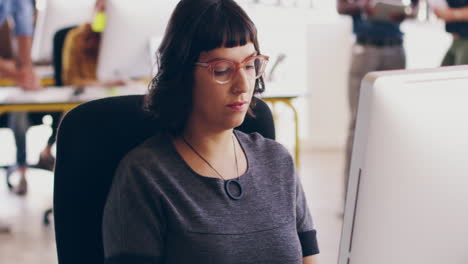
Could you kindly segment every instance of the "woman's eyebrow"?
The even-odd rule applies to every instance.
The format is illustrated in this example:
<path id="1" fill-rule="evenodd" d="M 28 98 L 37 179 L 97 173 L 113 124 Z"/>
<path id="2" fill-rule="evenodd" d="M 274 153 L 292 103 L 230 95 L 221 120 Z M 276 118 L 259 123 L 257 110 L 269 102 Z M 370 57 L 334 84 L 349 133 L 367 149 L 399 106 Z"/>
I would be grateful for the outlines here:
<path id="1" fill-rule="evenodd" d="M 219 57 L 211 59 L 205 62 L 208 63 L 219 60 L 227 60 L 232 61 L 230 60 L 225 58 Z M 258 54 L 257 51 L 255 51 L 243 59 L 244 60 L 250 57 L 255 56 Z"/>
<path id="2" fill-rule="evenodd" d="M 254 56 L 256 56 L 258 53 L 259 52 L 255 51 L 247 57 L 246 58 Z"/>
<path id="3" fill-rule="evenodd" d="M 258 54 L 258 53 L 259 52 L 255 51 L 251 53 L 248 57 L 254 56 Z"/>

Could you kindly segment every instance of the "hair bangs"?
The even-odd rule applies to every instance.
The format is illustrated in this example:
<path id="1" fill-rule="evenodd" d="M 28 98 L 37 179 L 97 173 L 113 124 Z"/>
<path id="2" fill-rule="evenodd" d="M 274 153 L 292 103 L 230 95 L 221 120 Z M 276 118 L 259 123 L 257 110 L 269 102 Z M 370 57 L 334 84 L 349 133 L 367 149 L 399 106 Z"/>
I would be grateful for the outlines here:
<path id="1" fill-rule="evenodd" d="M 255 26 L 248 16 L 240 9 L 234 9 L 228 6 L 228 3 L 219 2 L 218 4 L 215 4 L 208 8 L 203 16 L 202 21 L 200 21 L 199 32 L 197 32 L 195 41 L 198 45 L 197 49 L 201 52 L 223 47 L 230 48 L 245 45 L 250 42 L 257 44 L 257 34 Z"/>

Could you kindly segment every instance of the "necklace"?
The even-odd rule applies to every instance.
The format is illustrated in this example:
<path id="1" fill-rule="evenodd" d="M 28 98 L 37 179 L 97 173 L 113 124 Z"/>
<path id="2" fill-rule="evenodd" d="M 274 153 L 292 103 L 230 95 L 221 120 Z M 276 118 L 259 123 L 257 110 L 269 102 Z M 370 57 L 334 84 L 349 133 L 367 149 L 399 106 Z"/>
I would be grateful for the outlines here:
<path id="1" fill-rule="evenodd" d="M 236 149 L 234 141 L 234 136 L 233 134 L 232 139 L 232 140 L 235 158 L 235 162 L 237 175 L 237 179 L 231 179 L 227 180 L 208 162 L 201 154 L 197 152 L 193 146 L 186 140 L 184 136 L 181 136 L 182 139 L 187 146 L 200 158 L 222 179 L 224 180 L 224 189 L 228 197 L 234 200 L 238 200 L 242 198 L 243 196 L 243 190 L 239 180 L 239 174 L 237 156 Z M 232 189 L 237 187 L 238 191 L 238 194 L 232 193 Z"/>

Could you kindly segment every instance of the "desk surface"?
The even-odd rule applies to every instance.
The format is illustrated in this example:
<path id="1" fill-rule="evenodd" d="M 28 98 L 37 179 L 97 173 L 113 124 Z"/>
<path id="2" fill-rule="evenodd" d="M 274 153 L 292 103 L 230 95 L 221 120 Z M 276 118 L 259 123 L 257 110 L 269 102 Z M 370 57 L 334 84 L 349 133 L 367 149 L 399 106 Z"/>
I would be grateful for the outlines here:
<path id="1" fill-rule="evenodd" d="M 44 86 L 52 86 L 55 84 L 53 67 L 50 65 L 46 65 L 42 66 L 34 66 L 36 73 L 41 81 L 41 85 Z M 0 76 L 0 86 L 12 86 L 16 85 L 15 81 L 11 79 L 7 78 L 1 78 Z"/>
<path id="2" fill-rule="evenodd" d="M 119 86 L 111 88 L 97 87 L 87 87 L 81 90 L 74 87 L 64 86 L 66 87 L 48 87 L 38 91 L 24 91 L 17 87 L 0 87 L 0 105 L 27 104 L 79 103 L 85 102 L 106 97 L 127 95 L 136 94 L 145 94 L 148 89 L 147 83 L 136 82 L 123 86 Z M 293 99 L 301 96 L 303 94 L 295 93 L 279 92 L 273 91 L 261 95 L 260 98 L 267 99 Z"/>
<path id="3" fill-rule="evenodd" d="M 106 97 L 127 95 L 134 94 L 144 94 L 147 90 L 147 84 L 134 84 L 130 85 L 110 88 L 98 87 L 88 87 L 84 89 L 79 89 L 75 87 L 48 87 L 39 91 L 25 91 L 17 87 L 0 87 L 0 105 L 29 104 L 77 103 L 81 103 Z"/>
<path id="4" fill-rule="evenodd" d="M 101 98 L 137 94 L 145 94 L 148 89 L 148 84 L 140 82 L 123 86 L 110 88 L 98 87 L 88 87 L 80 91 L 73 87 L 49 87 L 39 91 L 24 91 L 20 88 L 16 87 L 0 87 L 0 115 L 9 112 L 48 112 L 61 111 L 65 112 L 70 110 L 82 103 Z M 298 118 L 297 112 L 291 101 L 303 94 L 297 93 L 290 93 L 275 91 L 274 90 L 260 96 L 260 98 L 273 103 L 278 102 L 284 102 L 293 110 L 295 119 L 295 137 L 296 143 L 295 150 L 296 164 L 298 167 L 299 159 L 299 151 Z"/>

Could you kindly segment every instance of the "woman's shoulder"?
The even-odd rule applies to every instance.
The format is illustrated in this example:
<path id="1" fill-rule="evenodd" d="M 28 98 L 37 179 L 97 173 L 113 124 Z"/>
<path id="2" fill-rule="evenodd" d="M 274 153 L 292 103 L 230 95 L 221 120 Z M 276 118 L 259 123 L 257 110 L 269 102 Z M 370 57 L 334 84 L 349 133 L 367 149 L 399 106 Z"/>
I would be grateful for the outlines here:
<path id="1" fill-rule="evenodd" d="M 250 152 L 254 152 L 255 154 L 260 155 L 267 157 L 273 157 L 281 159 L 288 158 L 292 159 L 290 154 L 286 148 L 283 145 L 272 139 L 263 137 L 260 133 L 256 132 L 250 133 L 245 133 L 241 131 L 237 130 L 235 132 L 238 139 L 246 151 Z"/>
<path id="2" fill-rule="evenodd" d="M 167 152 L 171 150 L 169 148 L 170 140 L 167 135 L 161 134 L 157 134 L 147 139 L 124 155 L 120 162 L 119 166 L 136 167 L 143 167 L 147 168 L 152 165 L 157 164 L 161 164 L 161 162 L 167 162 L 164 157 L 167 157 Z"/>

